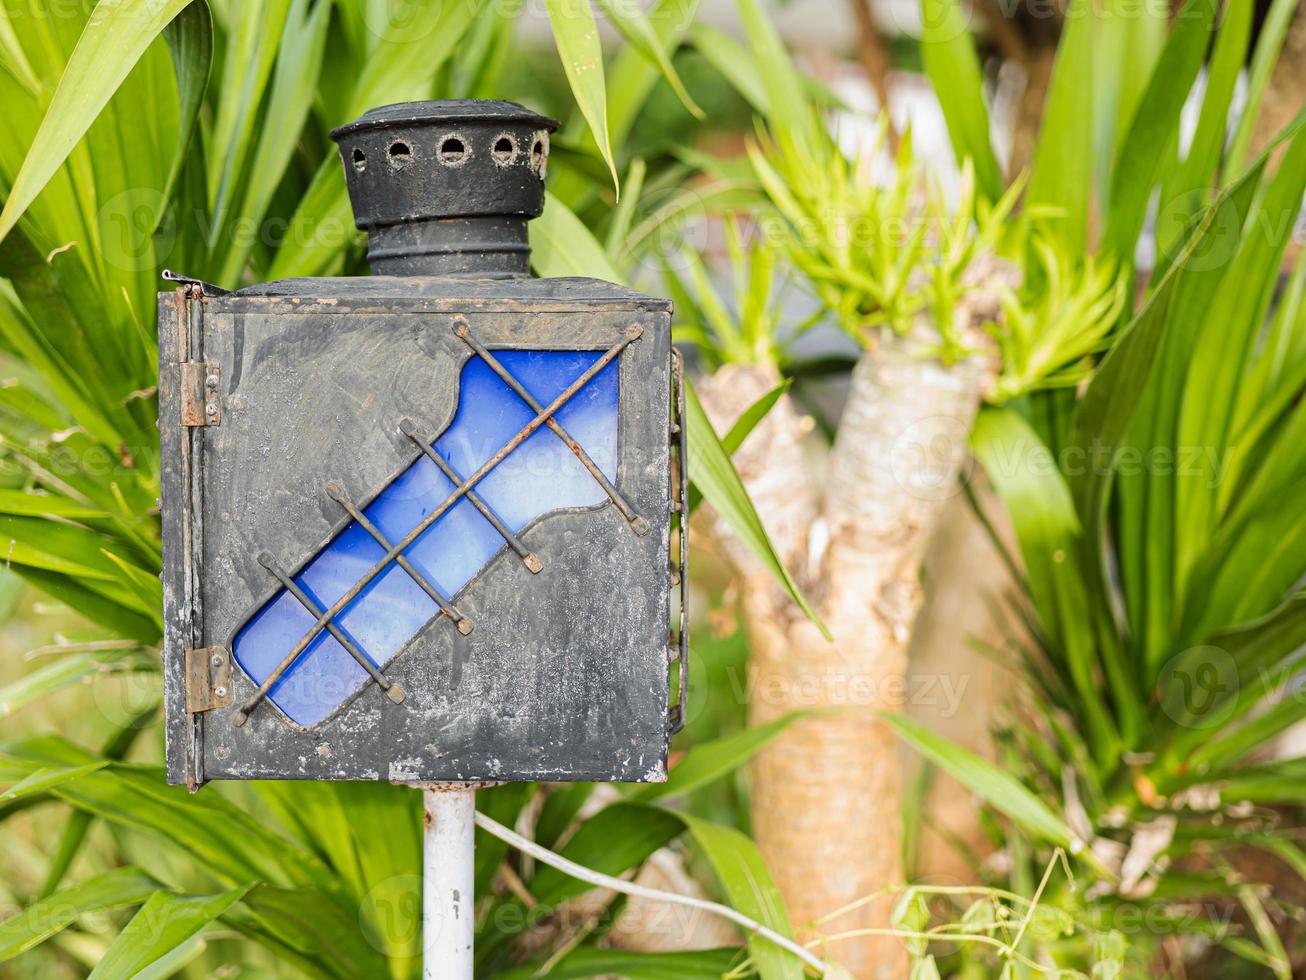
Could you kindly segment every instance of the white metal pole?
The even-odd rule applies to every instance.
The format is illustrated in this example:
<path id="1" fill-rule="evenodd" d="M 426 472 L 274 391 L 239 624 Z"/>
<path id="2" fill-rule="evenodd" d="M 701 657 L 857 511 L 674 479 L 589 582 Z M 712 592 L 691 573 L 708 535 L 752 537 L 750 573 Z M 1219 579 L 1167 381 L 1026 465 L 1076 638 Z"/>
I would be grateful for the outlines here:
<path id="1" fill-rule="evenodd" d="M 423 790 L 425 813 L 423 896 L 423 959 L 425 980 L 473 980 L 474 908 L 474 825 L 476 784 L 443 783 L 425 786 Z"/>

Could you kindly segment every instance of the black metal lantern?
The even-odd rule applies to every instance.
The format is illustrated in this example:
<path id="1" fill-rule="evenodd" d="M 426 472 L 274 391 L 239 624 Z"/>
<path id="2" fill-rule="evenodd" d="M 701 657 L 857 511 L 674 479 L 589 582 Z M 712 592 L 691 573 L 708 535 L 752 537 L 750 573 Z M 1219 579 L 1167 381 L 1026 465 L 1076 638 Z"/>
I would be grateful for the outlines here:
<path id="1" fill-rule="evenodd" d="M 285 778 L 413 781 L 663 779 L 669 734 L 679 726 L 685 675 L 683 616 L 672 618 L 684 549 L 671 561 L 672 516 L 683 496 L 678 364 L 673 365 L 669 303 L 596 279 L 530 279 L 526 221 L 541 213 L 551 120 L 507 102 L 424 102 L 382 107 L 335 131 L 359 228 L 368 231 L 371 277 L 282 280 L 227 293 L 191 280 L 160 298 L 160 395 L 163 466 L 165 657 L 169 780 L 197 786 L 210 779 Z"/>

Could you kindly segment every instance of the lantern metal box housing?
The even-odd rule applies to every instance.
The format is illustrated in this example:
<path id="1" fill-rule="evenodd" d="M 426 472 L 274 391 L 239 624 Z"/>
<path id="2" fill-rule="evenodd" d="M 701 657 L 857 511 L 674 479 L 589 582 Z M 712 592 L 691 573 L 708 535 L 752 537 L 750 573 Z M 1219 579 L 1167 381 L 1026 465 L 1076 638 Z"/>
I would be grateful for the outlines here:
<path id="1" fill-rule="evenodd" d="M 671 559 L 672 519 L 683 498 L 683 448 L 669 303 L 596 279 L 530 279 L 526 221 L 541 212 L 551 120 L 504 102 L 428 102 L 378 108 L 336 132 L 357 222 L 369 235 L 370 277 L 283 280 L 228 293 L 191 280 L 160 296 L 160 399 L 163 472 L 165 659 L 169 780 L 196 786 L 211 778 L 281 778 L 389 780 L 660 780 L 684 696 L 683 547 Z"/>

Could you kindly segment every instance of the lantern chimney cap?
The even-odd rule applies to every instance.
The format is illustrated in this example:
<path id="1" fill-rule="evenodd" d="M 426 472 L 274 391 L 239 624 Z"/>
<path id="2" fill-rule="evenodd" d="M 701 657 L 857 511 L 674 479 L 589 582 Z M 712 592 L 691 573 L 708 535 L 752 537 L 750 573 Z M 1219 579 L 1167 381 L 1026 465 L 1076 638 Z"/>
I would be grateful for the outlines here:
<path id="1" fill-rule="evenodd" d="M 361 130 L 389 127 L 469 122 L 491 124 L 497 123 L 523 123 L 535 129 L 557 131 L 559 122 L 513 102 L 500 100 L 428 100 L 390 104 L 369 110 L 356 120 L 339 126 L 331 132 L 331 138 L 338 142 L 344 137 Z"/>
<path id="2" fill-rule="evenodd" d="M 375 108 L 330 133 L 339 147 L 357 227 L 369 233 L 369 261 L 377 274 L 525 273 L 528 260 L 524 222 L 542 213 L 550 134 L 559 123 L 513 102 L 492 100 L 410 101 Z"/>

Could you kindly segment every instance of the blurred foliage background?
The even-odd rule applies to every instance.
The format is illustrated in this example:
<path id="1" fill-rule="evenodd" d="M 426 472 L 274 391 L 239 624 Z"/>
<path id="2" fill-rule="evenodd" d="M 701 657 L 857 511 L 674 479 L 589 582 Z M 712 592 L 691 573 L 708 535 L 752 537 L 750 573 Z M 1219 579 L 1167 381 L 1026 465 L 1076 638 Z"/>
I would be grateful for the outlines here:
<path id="1" fill-rule="evenodd" d="M 1306 178 L 1301 111 L 1306 28 L 1293 2 L 1063 3 L 1009 10 L 988 0 L 829 4 L 446 0 L 102 1 L 4 0 L 0 22 L 0 363 L 0 540 L 9 540 L 0 581 L 0 849 L 0 976 L 411 976 L 420 972 L 420 798 L 400 786 L 272 783 L 211 786 L 195 797 L 162 785 L 161 758 L 154 298 L 163 266 L 231 288 L 279 276 L 366 273 L 329 129 L 375 105 L 425 97 L 509 97 L 564 120 L 550 161 L 549 206 L 531 230 L 536 272 L 628 282 L 676 298 L 678 336 L 696 367 L 690 445 L 695 497 L 691 710 L 664 787 L 506 786 L 480 793 L 482 810 L 585 865 L 729 903 L 865 976 L 1293 976 L 1303 903 L 1300 653 L 1306 641 L 1306 523 L 1295 506 L 1306 474 L 1306 273 L 1296 232 Z M 703 917 L 671 917 L 544 869 L 477 832 L 478 976 L 801 977 L 798 959 Z M 748 678 L 819 668 L 836 648 L 881 682 L 942 674 L 977 681 L 945 717 L 915 704 L 884 718 L 835 698 L 761 705 Z M 814 843 L 862 875 L 842 899 L 804 850 Z M 920 531 L 909 541 L 881 539 L 884 522 Z M 871 771 L 895 775 L 864 807 Z M 796 820 L 817 809 L 826 821 L 796 835 Z"/>

